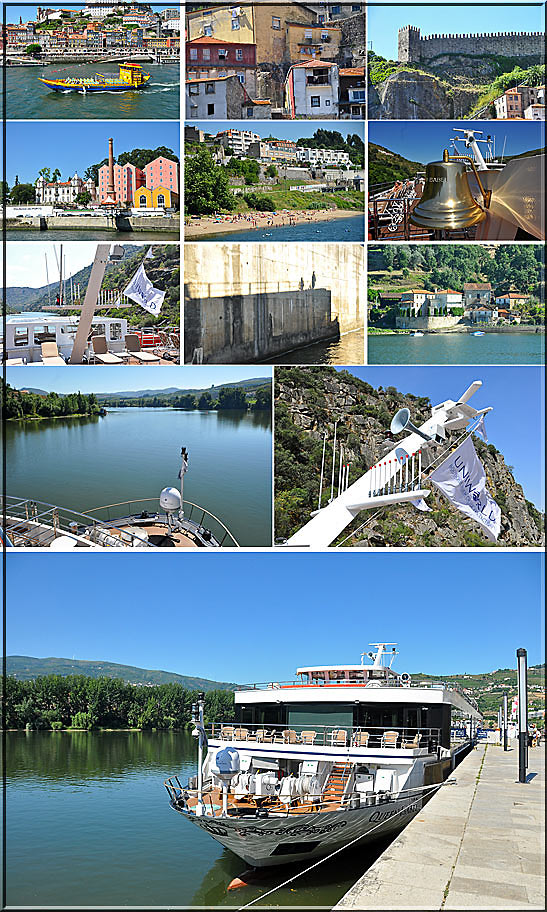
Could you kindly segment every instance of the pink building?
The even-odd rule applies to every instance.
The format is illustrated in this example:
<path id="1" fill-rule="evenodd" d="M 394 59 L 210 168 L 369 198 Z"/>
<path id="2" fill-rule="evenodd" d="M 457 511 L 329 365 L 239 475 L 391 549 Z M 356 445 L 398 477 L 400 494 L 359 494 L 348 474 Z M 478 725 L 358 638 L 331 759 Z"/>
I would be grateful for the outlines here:
<path id="1" fill-rule="evenodd" d="M 128 204 L 132 203 L 137 189 L 146 184 L 146 176 L 144 171 L 131 164 L 122 165 L 114 164 L 114 201 L 119 204 Z M 109 170 L 108 165 L 103 165 L 99 170 L 98 196 L 100 204 L 105 202 L 109 196 L 108 189 L 109 178 L 108 173 Z"/>
<path id="2" fill-rule="evenodd" d="M 146 187 L 152 191 L 161 187 L 170 190 L 172 193 L 179 194 L 179 164 L 162 156 L 160 156 L 145 166 L 144 171 L 146 179 Z"/>

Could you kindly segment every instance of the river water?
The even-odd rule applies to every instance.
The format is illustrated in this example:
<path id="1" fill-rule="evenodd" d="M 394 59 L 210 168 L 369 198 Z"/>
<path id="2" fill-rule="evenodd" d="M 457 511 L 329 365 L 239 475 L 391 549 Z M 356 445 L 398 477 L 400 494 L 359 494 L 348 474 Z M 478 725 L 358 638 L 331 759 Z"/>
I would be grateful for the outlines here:
<path id="1" fill-rule="evenodd" d="M 480 365 L 499 364 L 540 364 L 545 362 L 545 334 L 536 333 L 516 333 L 487 333 L 483 336 L 476 337 L 471 334 L 459 333 L 429 334 L 416 338 L 406 335 L 369 335 L 368 340 L 368 364 L 476 364 Z"/>
<path id="2" fill-rule="evenodd" d="M 364 363 L 364 330 L 361 329 L 342 335 L 339 341 L 326 341 L 317 343 L 286 353 L 268 361 L 267 363 L 278 364 L 317 364 L 358 365 Z"/>
<path id="3" fill-rule="evenodd" d="M 238 907 L 269 890 L 305 866 L 270 870 L 259 886 L 251 886 L 228 893 L 225 887 L 248 865 L 170 808 L 163 781 L 175 773 L 183 783 L 196 771 L 196 743 L 188 733 L 132 732 L 9 732 L 6 739 L 7 759 L 7 905 L 35 907 L 126 906 L 130 908 L 155 907 Z M 302 906 L 331 908 L 386 847 L 385 841 L 343 852 L 256 906 L 260 907 Z"/>
<path id="4" fill-rule="evenodd" d="M 143 70 L 151 74 L 151 79 L 144 89 L 123 92 L 106 92 L 82 94 L 69 92 L 63 93 L 53 91 L 38 81 L 39 77 L 47 79 L 59 79 L 67 77 L 92 77 L 99 73 L 109 77 L 118 78 L 119 68 L 117 63 L 69 64 L 54 63 L 46 66 L 31 66 L 11 67 L 7 68 L 7 120 L 27 119 L 102 120 L 178 120 L 180 115 L 180 64 L 142 64 Z"/>
<path id="5" fill-rule="evenodd" d="M 6 427 L 7 464 L 8 468 L 7 495 L 36 499 L 80 512 L 97 507 L 126 501 L 153 498 L 156 504 L 163 486 L 178 485 L 181 445 L 186 446 L 190 455 L 189 468 L 184 481 L 184 498 L 205 508 L 220 519 L 235 536 L 239 544 L 247 546 L 271 546 L 271 416 L 269 412 L 252 413 L 239 411 L 189 412 L 164 408 L 135 408 L 108 409 L 107 417 L 52 419 L 37 421 L 8 421 Z"/>
<path id="6" fill-rule="evenodd" d="M 132 232 L 93 228 L 73 229 L 68 228 L 52 229 L 41 231 L 37 228 L 19 229 L 8 228 L 6 232 L 7 240 L 14 241 L 29 240 L 46 241 L 50 242 L 86 240 L 128 243 L 147 242 L 164 243 L 181 240 L 178 231 L 171 232 L 162 229 L 147 231 L 138 231 Z"/>
<path id="7" fill-rule="evenodd" d="M 292 241 L 325 242 L 364 242 L 365 234 L 365 224 L 363 215 L 353 215 L 347 218 L 338 218 L 310 223 L 305 223 L 289 226 L 232 231 L 191 239 L 195 241 L 228 241 L 232 242 L 247 241 L 269 241 L 276 242 L 288 240 Z"/>

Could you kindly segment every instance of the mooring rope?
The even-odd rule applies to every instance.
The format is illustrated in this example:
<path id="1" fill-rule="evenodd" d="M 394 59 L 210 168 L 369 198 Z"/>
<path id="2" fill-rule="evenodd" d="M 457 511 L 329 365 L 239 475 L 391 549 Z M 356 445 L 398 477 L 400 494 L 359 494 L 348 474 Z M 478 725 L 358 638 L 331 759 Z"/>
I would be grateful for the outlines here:
<path id="1" fill-rule="evenodd" d="M 365 836 L 369 835 L 375 830 L 383 825 L 385 821 L 382 821 L 369 830 L 356 837 L 352 840 L 316 862 L 304 870 L 299 872 L 270 890 L 252 900 L 248 903 L 238 908 L 237 912 L 247 909 L 256 903 L 291 883 L 299 877 L 309 872 L 317 867 L 324 862 L 332 858 L 339 853 L 345 850 L 357 842 Z M 431 793 L 441 788 L 446 783 L 439 783 L 430 788 Z M 390 819 L 391 820 L 403 813 L 407 810 L 408 805 L 394 814 Z"/>

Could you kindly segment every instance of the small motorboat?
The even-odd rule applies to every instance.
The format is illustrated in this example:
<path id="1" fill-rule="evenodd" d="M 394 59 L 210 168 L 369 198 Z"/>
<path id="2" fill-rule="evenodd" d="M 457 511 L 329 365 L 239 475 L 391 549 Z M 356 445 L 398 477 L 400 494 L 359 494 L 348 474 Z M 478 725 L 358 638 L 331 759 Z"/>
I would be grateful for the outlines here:
<path id="1" fill-rule="evenodd" d="M 424 333 L 417 331 L 413 333 L 410 336 L 414 338 L 423 337 Z"/>
<path id="2" fill-rule="evenodd" d="M 483 336 L 486 334 L 482 331 L 476 331 L 471 334 L 474 336 Z"/>
<path id="3" fill-rule="evenodd" d="M 129 63 L 119 64 L 119 74 L 118 78 L 109 77 L 102 74 L 97 74 L 93 77 L 69 77 L 62 79 L 49 79 L 38 77 L 39 81 L 43 82 L 51 90 L 59 92 L 75 92 L 83 94 L 108 91 L 126 91 L 143 88 L 151 78 L 151 74 L 144 72 L 139 64 Z"/>

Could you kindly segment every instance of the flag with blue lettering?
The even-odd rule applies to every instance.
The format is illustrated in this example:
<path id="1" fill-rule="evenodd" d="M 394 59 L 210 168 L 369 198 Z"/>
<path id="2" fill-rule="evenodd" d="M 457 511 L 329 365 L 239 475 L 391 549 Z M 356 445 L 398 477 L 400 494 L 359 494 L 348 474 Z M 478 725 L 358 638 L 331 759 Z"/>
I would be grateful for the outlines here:
<path id="1" fill-rule="evenodd" d="M 164 300 L 166 292 L 155 288 L 149 279 L 144 268 L 144 264 L 142 264 L 125 289 L 123 293 L 153 315 L 158 315 Z"/>
<path id="2" fill-rule="evenodd" d="M 501 509 L 486 490 L 486 476 L 484 468 L 477 455 L 470 436 L 429 476 L 429 480 L 439 489 L 456 508 L 477 522 L 491 541 L 496 541 L 500 533 L 501 521 Z"/>

